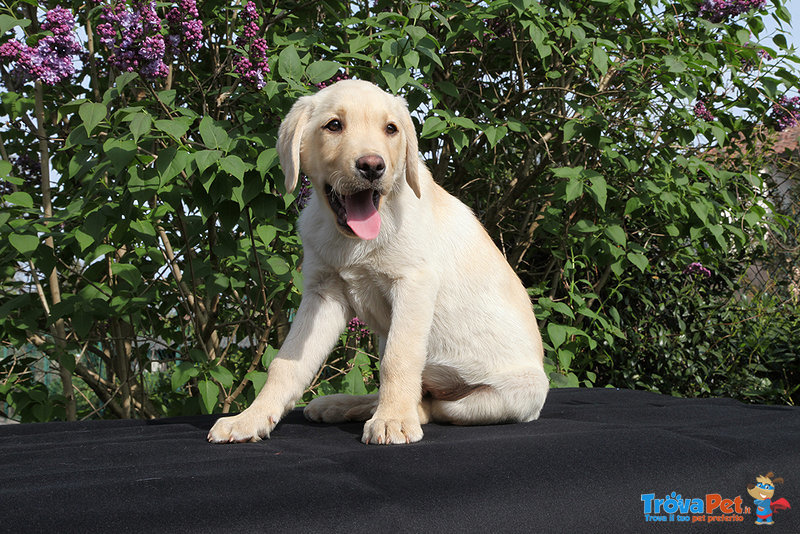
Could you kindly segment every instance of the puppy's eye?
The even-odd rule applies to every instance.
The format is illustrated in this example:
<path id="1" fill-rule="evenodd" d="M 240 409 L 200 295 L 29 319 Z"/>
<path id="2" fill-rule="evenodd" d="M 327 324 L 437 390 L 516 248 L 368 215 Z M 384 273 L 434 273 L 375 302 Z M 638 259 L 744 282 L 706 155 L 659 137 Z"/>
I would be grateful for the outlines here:
<path id="1" fill-rule="evenodd" d="M 391 135 L 396 134 L 398 130 L 397 126 L 393 123 L 389 123 L 386 127 L 386 130 L 387 134 Z"/>
<path id="2" fill-rule="evenodd" d="M 337 119 L 332 119 L 332 120 L 325 124 L 324 128 L 332 132 L 337 132 L 341 131 L 343 127 L 341 122 Z"/>

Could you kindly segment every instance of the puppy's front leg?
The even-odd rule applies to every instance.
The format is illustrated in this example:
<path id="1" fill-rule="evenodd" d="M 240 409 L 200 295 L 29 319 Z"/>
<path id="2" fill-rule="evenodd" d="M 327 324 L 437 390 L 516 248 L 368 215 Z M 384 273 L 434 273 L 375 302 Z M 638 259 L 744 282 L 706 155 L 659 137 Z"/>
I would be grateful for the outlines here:
<path id="1" fill-rule="evenodd" d="M 294 406 L 335 344 L 350 315 L 350 310 L 343 296 L 336 291 L 323 291 L 309 289 L 304 294 L 287 338 L 269 367 L 267 381 L 252 405 L 237 416 L 219 418 L 208 434 L 208 441 L 216 443 L 254 441 L 267 437 L 284 414 Z"/>
<path id="2" fill-rule="evenodd" d="M 413 443 L 423 438 L 418 409 L 422 392 L 422 372 L 426 362 L 428 336 L 431 328 L 435 298 L 435 290 L 432 286 L 431 277 L 421 276 L 416 280 L 405 279 L 395 282 L 393 290 L 391 325 L 386 341 L 385 351 L 381 360 L 379 398 L 377 409 L 372 418 L 365 423 L 362 439 L 362 443 L 391 444 Z"/>

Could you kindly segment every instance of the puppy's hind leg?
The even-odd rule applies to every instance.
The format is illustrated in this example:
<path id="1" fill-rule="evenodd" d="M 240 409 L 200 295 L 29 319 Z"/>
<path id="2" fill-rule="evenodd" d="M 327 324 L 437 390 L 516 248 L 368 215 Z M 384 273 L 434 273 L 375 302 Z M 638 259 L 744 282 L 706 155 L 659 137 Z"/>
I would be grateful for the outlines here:
<path id="1" fill-rule="evenodd" d="M 355 421 L 362 422 L 371 418 L 378 405 L 378 394 L 363 395 L 331 394 L 313 399 L 304 410 L 305 417 L 313 422 L 334 423 L 341 423 Z"/>
<path id="2" fill-rule="evenodd" d="M 436 393 L 423 399 L 422 407 L 432 422 L 447 423 L 458 425 L 478 425 L 517 422 L 527 422 L 538 418 L 549 388 L 548 380 L 543 370 L 532 369 L 492 377 L 491 383 L 474 386 L 471 391 L 464 396 L 456 399 L 448 398 L 436 398 Z"/>

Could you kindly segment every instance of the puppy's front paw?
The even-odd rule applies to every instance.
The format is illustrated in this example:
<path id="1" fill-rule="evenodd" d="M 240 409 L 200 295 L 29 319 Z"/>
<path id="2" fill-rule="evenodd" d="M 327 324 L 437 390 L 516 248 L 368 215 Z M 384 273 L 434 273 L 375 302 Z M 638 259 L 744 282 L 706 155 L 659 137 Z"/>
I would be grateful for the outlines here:
<path id="1" fill-rule="evenodd" d="M 258 410 L 247 409 L 240 414 L 230 417 L 223 417 L 217 420 L 209 432 L 207 438 L 210 443 L 256 442 L 268 437 L 280 418 L 280 415 L 270 415 Z"/>
<path id="2" fill-rule="evenodd" d="M 377 413 L 372 418 L 365 423 L 364 429 L 361 441 L 366 444 L 404 444 L 416 442 L 422 439 L 423 433 L 418 416 L 396 417 L 385 417 Z"/>

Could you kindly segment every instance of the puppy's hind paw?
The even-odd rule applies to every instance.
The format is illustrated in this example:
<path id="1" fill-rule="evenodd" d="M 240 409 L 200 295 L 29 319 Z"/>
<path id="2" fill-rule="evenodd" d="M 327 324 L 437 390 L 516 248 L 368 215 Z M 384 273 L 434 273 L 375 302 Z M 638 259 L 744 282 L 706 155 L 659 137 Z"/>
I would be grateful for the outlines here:
<path id="1" fill-rule="evenodd" d="M 352 421 L 367 421 L 374 413 L 377 406 L 377 395 L 359 395 L 333 394 L 313 399 L 304 410 L 305 417 L 310 421 L 326 423 L 342 423 Z"/>

